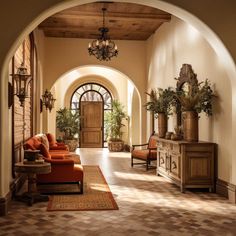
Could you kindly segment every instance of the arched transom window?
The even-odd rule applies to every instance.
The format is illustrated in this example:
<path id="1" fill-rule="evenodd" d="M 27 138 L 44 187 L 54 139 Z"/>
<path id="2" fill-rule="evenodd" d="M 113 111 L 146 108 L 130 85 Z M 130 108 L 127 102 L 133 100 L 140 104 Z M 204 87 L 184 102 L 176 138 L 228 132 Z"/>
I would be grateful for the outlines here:
<path id="1" fill-rule="evenodd" d="M 79 105 L 80 101 L 103 101 L 104 103 L 104 110 L 111 110 L 111 107 L 112 97 L 110 93 L 106 88 L 99 84 L 95 83 L 88 83 L 86 84 L 85 84 L 76 89 L 76 90 L 73 94 L 71 100 L 71 108 L 72 110 L 79 109 Z"/>

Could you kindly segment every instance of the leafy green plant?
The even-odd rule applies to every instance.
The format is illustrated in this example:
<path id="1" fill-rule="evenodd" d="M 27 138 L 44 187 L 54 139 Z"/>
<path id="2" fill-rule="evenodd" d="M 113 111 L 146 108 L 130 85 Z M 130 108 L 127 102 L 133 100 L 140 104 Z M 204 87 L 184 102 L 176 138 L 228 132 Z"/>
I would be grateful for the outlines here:
<path id="1" fill-rule="evenodd" d="M 74 139 L 76 134 L 80 134 L 79 133 L 80 126 L 79 128 L 80 123 L 80 119 L 79 112 L 77 111 L 73 111 L 69 109 L 65 108 L 62 108 L 58 110 L 56 116 L 56 126 L 59 130 L 60 132 L 64 132 L 64 138 L 65 140 L 69 140 Z"/>
<path id="2" fill-rule="evenodd" d="M 153 111 L 156 117 L 158 114 L 159 113 L 165 113 L 166 115 L 170 115 L 171 113 L 171 107 L 173 99 L 173 97 L 175 93 L 173 89 L 169 87 L 166 89 L 158 88 L 156 89 L 152 89 L 150 93 L 145 93 L 150 97 L 150 101 L 149 101 L 145 104 L 146 110 L 151 111 Z"/>
<path id="3" fill-rule="evenodd" d="M 124 119 L 127 119 L 127 116 L 124 110 L 124 106 L 117 100 L 113 100 L 112 103 L 112 111 L 110 112 L 105 113 L 104 120 L 105 130 L 105 134 L 109 139 L 111 141 L 121 141 L 122 136 L 123 132 L 121 130 L 122 126 L 126 126 L 122 123 Z"/>
<path id="4" fill-rule="evenodd" d="M 185 111 L 195 111 L 198 113 L 205 112 L 208 116 L 212 115 L 212 100 L 214 96 L 211 87 L 211 85 L 208 79 L 204 80 L 206 81 L 201 82 L 196 85 L 189 84 L 189 87 L 187 92 L 183 91 L 177 91 L 175 95 L 175 98 L 180 102 L 182 110 Z"/>

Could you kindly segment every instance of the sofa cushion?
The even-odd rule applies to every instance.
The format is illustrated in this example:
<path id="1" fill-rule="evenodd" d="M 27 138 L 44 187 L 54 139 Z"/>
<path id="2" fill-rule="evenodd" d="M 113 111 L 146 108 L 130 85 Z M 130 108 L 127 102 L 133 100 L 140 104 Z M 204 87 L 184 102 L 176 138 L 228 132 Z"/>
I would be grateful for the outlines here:
<path id="1" fill-rule="evenodd" d="M 157 151 L 155 150 L 151 150 L 150 152 L 150 156 L 149 154 L 149 150 L 145 149 L 146 150 L 133 150 L 132 152 L 132 156 L 135 158 L 143 159 L 146 160 L 148 158 L 154 160 L 158 159 L 157 158 Z"/>
<path id="2" fill-rule="evenodd" d="M 49 159 L 51 158 L 51 156 L 48 149 L 47 148 L 42 142 L 39 148 L 41 154 L 45 157 Z"/>

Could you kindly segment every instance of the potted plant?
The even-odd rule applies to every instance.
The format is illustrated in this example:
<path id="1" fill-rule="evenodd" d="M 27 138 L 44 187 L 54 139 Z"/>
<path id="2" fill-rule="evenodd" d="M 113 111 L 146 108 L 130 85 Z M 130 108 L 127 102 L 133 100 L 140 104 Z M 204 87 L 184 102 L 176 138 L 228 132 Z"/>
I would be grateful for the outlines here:
<path id="1" fill-rule="evenodd" d="M 145 105 L 145 106 L 148 111 L 152 111 L 154 114 L 155 118 L 158 118 L 158 136 L 161 138 L 165 137 L 167 130 L 167 119 L 169 114 L 170 116 L 171 112 L 171 107 L 173 99 L 174 93 L 173 89 L 169 87 L 166 89 L 159 88 L 155 89 L 152 89 L 150 93 L 145 93 L 150 97 L 150 101 L 148 101 Z"/>
<path id="2" fill-rule="evenodd" d="M 198 83 L 195 84 L 187 83 L 184 89 L 181 90 L 176 92 L 175 96 L 181 105 L 181 108 L 183 112 L 183 125 L 184 139 L 188 141 L 198 141 L 198 121 L 199 117 L 198 114 L 202 112 L 205 112 L 207 116 L 213 115 L 212 114 L 212 104 L 213 92 L 211 88 L 211 84 L 207 78 L 205 81 Z"/>
<path id="3" fill-rule="evenodd" d="M 113 100 L 112 103 L 112 108 L 111 112 L 106 113 L 104 117 L 105 133 L 105 134 L 108 138 L 108 147 L 109 151 L 113 151 L 117 152 L 118 151 L 122 151 L 124 147 L 124 142 L 122 141 L 122 137 L 123 131 L 122 133 L 121 128 L 125 126 L 122 122 L 123 122 L 123 120 L 127 118 L 127 116 L 124 110 L 124 106 L 117 100 Z"/>
<path id="4" fill-rule="evenodd" d="M 75 151 L 78 145 L 78 138 L 80 127 L 80 119 L 79 112 L 77 111 L 73 111 L 69 109 L 65 108 L 62 108 L 58 110 L 56 116 L 56 126 L 59 130 L 59 131 L 64 133 L 64 135 L 63 139 L 66 145 L 67 144 L 69 146 L 69 150 L 71 151 Z"/>

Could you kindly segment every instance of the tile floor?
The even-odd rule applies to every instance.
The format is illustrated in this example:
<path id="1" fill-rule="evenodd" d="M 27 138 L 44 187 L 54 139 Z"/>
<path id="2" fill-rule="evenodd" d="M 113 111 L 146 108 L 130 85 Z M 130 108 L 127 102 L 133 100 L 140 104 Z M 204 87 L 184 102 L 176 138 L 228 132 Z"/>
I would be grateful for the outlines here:
<path id="1" fill-rule="evenodd" d="M 81 236 L 85 235 L 90 236 L 114 236 L 125 235 L 129 236 L 164 235 L 168 236 L 175 235 L 223 235 L 225 236 L 236 235 L 236 205 L 230 204 L 225 198 L 213 193 L 194 192 L 188 191 L 184 194 L 180 193 L 179 188 L 168 182 L 163 177 L 155 176 L 155 170 L 146 171 L 144 167 L 138 166 L 131 168 L 130 163 L 129 153 L 110 153 L 105 149 L 82 149 L 77 152 L 81 154 L 82 164 L 99 165 L 102 170 L 104 175 L 119 206 L 119 210 L 111 211 L 64 211 L 46 212 L 47 203 L 37 203 L 30 207 L 20 202 L 13 201 L 8 216 L 4 217 L 0 217 L 0 235 L 12 235 L 16 236 L 27 235 L 45 235 Z"/>

